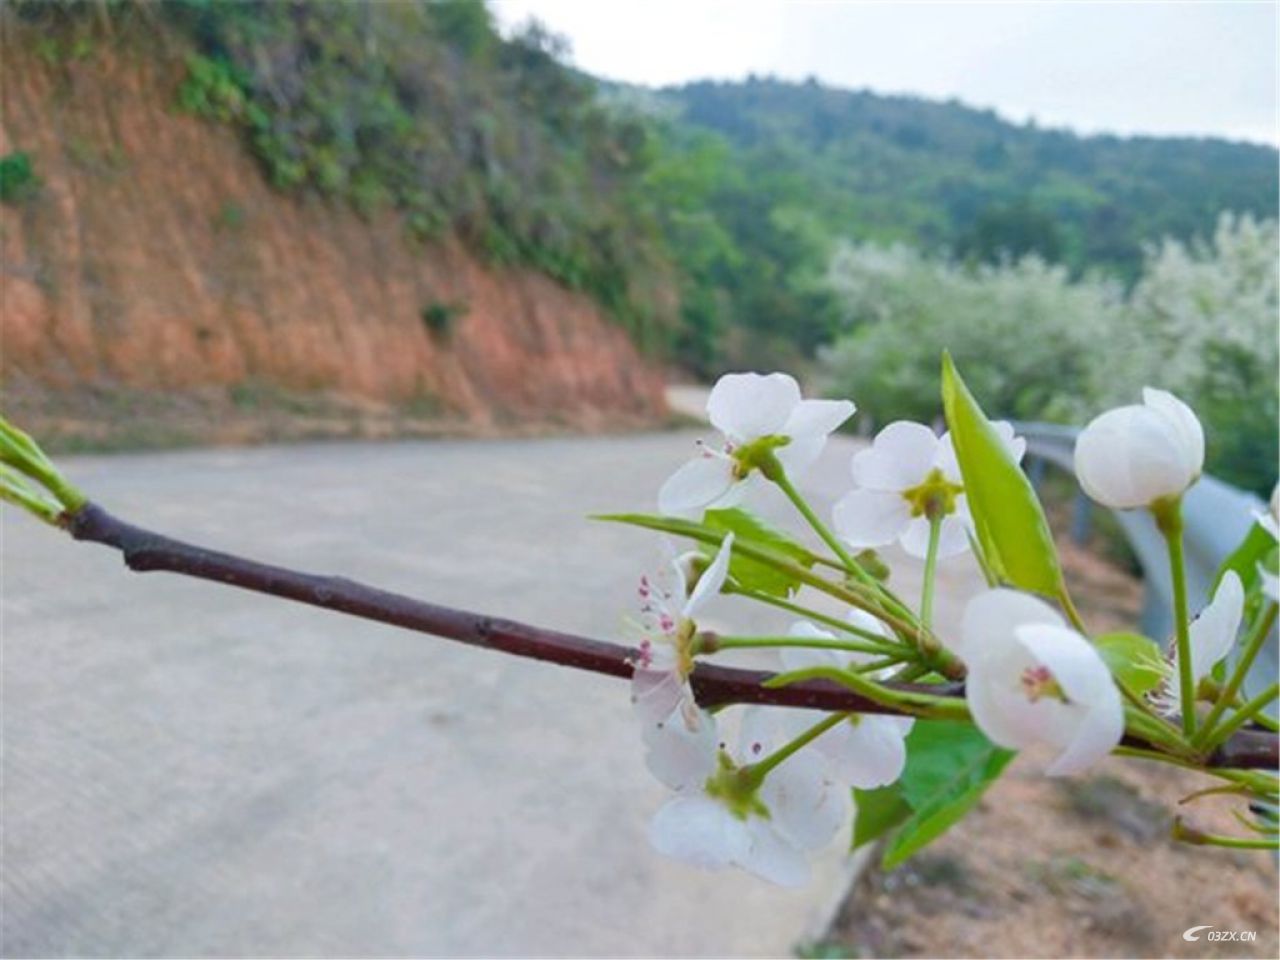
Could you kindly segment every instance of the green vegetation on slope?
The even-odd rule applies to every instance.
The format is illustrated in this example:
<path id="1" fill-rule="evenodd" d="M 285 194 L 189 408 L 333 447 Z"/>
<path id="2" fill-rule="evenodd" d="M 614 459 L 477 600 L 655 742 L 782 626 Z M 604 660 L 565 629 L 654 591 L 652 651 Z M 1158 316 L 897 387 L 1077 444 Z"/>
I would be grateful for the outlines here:
<path id="1" fill-rule="evenodd" d="M 654 284 L 659 282 L 663 259 L 637 193 L 649 145 L 644 126 L 600 109 L 591 84 L 561 66 L 556 39 L 535 26 L 506 41 L 497 35 L 486 7 L 477 0 L 452 0 L 441 3 L 340 4 L 336 3 L 225 4 L 192 2 L 168 4 L 164 12 L 197 44 L 178 101 L 187 110 L 238 126 L 271 180 L 283 190 L 310 189 L 348 202 L 365 214 L 390 206 L 402 211 L 409 231 L 425 239 L 452 233 L 494 262 L 528 265 L 596 298 L 644 342 L 655 338 Z"/>

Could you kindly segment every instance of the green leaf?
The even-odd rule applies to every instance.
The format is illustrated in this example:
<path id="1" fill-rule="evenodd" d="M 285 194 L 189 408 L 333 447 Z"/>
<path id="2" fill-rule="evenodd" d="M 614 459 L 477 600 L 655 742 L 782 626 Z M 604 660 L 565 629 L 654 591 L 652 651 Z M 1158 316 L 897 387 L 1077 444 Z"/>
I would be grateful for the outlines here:
<path id="1" fill-rule="evenodd" d="M 807 568 L 813 566 L 814 558 L 810 551 L 784 533 L 772 527 L 760 518 L 740 508 L 707 510 L 704 515 L 704 525 L 712 530 L 735 533 L 735 544 L 747 542 L 767 548 Z M 785 597 L 795 592 L 800 583 L 785 572 L 735 551 L 731 558 L 730 575 L 742 586 L 775 596 Z M 713 552 L 715 548 L 704 544 L 705 551 Z"/>
<path id="2" fill-rule="evenodd" d="M 944 408 L 979 541 L 991 572 L 1003 581 L 1026 590 L 1057 597 L 1065 592 L 1063 577 L 1049 525 L 1028 477 L 1006 450 L 993 427 L 959 375 L 949 355 L 944 353 L 942 375 Z"/>
<path id="3" fill-rule="evenodd" d="M 1262 526 L 1256 522 L 1251 524 L 1247 533 L 1239 545 L 1225 560 L 1217 572 L 1213 585 L 1214 592 L 1227 571 L 1234 571 L 1238 575 L 1246 593 L 1249 593 L 1258 581 L 1258 566 L 1276 546 L 1276 542 Z"/>
<path id="4" fill-rule="evenodd" d="M 1130 690 L 1140 695 L 1155 689 L 1166 676 L 1167 669 L 1159 647 L 1154 641 L 1140 634 L 1122 631 L 1104 634 L 1094 638 L 1093 643 L 1113 675 L 1123 682 Z"/>
<path id="5" fill-rule="evenodd" d="M 788 542 L 784 548 L 756 541 L 744 536 L 735 540 L 733 560 L 748 559 L 776 571 L 790 581 L 807 583 L 824 589 L 824 581 L 809 570 L 816 560 L 812 553 L 795 542 Z M 712 528 L 706 524 L 678 518 L 646 514 L 593 515 L 593 519 L 616 522 L 672 534 L 690 539 L 717 549 L 726 535 L 726 530 Z"/>
<path id="6" fill-rule="evenodd" d="M 854 790 L 855 814 L 852 848 L 857 848 L 878 838 L 908 820 L 913 810 L 903 797 L 900 785 L 895 783 L 887 786 L 871 790 Z"/>
<path id="7" fill-rule="evenodd" d="M 973 726 L 918 719 L 906 741 L 908 756 L 906 767 L 898 783 L 903 799 L 912 812 L 887 846 L 883 858 L 884 869 L 892 869 L 937 838 L 970 811 L 1012 758 L 1013 752 L 995 746 Z"/>

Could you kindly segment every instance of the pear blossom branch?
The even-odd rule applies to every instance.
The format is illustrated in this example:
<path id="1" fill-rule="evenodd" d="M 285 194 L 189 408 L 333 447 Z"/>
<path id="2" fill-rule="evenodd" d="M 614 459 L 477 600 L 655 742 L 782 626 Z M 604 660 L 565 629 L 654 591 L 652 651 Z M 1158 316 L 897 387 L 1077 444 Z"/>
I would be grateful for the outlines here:
<path id="1" fill-rule="evenodd" d="M 335 576 L 309 574 L 190 544 L 125 522 L 91 501 L 60 515 L 58 523 L 76 540 L 97 543 L 120 551 L 128 568 L 135 572 L 168 572 L 262 593 L 484 648 L 614 677 L 631 678 L 637 649 L 481 614 L 437 605 Z M 707 708 L 736 704 L 754 704 L 860 713 L 899 714 L 906 711 L 885 697 L 933 705 L 944 699 L 954 699 L 963 712 L 963 684 L 882 683 L 874 698 L 849 687 L 850 679 L 818 676 L 779 686 L 776 674 L 699 662 L 690 679 L 698 703 Z M 1280 761 L 1280 738 L 1272 731 L 1241 728 L 1215 750 L 1204 765 L 1215 768 L 1275 769 Z M 1148 746 L 1141 738 L 1126 738 L 1126 743 L 1138 748 Z"/>

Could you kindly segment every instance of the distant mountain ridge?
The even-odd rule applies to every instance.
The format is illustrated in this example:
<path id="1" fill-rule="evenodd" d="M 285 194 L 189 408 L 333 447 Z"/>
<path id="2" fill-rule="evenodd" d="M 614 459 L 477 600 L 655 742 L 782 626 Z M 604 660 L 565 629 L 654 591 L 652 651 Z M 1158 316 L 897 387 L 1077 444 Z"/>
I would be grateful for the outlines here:
<path id="1" fill-rule="evenodd" d="M 972 108 L 961 103 L 833 88 L 814 81 L 800 83 L 753 78 L 740 82 L 704 81 L 652 91 L 656 101 L 669 105 L 679 124 L 724 137 L 756 169 L 784 169 L 812 189 L 812 209 L 828 224 L 843 223 L 851 236 L 904 241 L 987 257 L 996 253 L 1002 240 L 1050 255 L 1079 269 L 1101 266 L 1131 276 L 1144 245 L 1168 234 L 1182 238 L 1207 234 L 1223 209 L 1273 218 L 1280 202 L 1279 153 L 1271 146 L 1211 138 L 1090 135 L 1009 122 L 990 110 Z M 1018 236 L 1025 229 L 1044 234 L 1036 244 Z"/>

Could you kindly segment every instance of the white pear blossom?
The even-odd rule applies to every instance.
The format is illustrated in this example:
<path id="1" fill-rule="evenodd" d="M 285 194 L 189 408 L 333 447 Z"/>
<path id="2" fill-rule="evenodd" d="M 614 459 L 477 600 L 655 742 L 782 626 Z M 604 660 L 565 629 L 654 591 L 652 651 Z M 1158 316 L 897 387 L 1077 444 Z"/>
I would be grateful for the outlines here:
<path id="1" fill-rule="evenodd" d="M 689 585 L 693 564 L 701 555 L 692 552 L 676 557 L 654 577 L 642 576 L 639 589 L 644 637 L 640 644 L 632 680 L 632 703 L 641 719 L 650 723 L 662 721 L 682 706 L 687 707 L 694 702 L 687 678 L 694 667 L 690 646 L 696 627 L 693 617 L 705 603 L 720 592 L 728 575 L 734 534 L 730 532 L 724 539 L 718 552 L 690 590 Z"/>
<path id="2" fill-rule="evenodd" d="M 851 466 L 856 488 L 835 504 L 833 520 L 839 536 L 855 548 L 880 547 L 898 541 L 911 556 L 925 557 L 931 528 L 926 512 L 933 508 L 944 512 L 939 531 L 938 556 L 943 558 L 956 555 L 967 549 L 971 519 L 950 434 L 939 437 L 925 425 L 908 421 L 896 421 L 888 425 L 875 436 L 871 447 L 854 455 Z M 993 424 L 1010 455 L 1019 462 L 1025 452 L 1025 440 L 1015 436 L 1011 424 L 1001 421 Z"/>
<path id="3" fill-rule="evenodd" d="M 1143 388 L 1143 404 L 1119 407 L 1103 413 L 1088 424 L 1077 439 L 1074 457 L 1076 474 L 1082 487 L 1090 497 L 1108 507 L 1126 509 L 1151 506 L 1156 501 L 1178 497 L 1200 477 L 1204 462 L 1204 437 L 1201 425 L 1191 408 L 1167 391 Z"/>
<path id="4" fill-rule="evenodd" d="M 697 733 L 671 724 L 655 725 L 646 732 L 649 768 L 677 793 L 657 812 L 650 825 L 650 843 L 663 854 L 701 868 L 718 869 L 734 865 L 788 888 L 803 886 L 810 876 L 808 854 L 825 846 L 853 813 L 849 790 L 831 775 L 823 758 L 812 750 L 802 748 L 771 771 L 757 790 L 736 790 L 742 768 L 762 760 L 782 744 L 776 708 L 756 708 L 746 710 L 737 749 L 717 751 L 714 717 L 699 711 Z"/>
<path id="5" fill-rule="evenodd" d="M 1227 571 L 1223 576 L 1211 601 L 1189 625 L 1189 640 L 1193 693 L 1203 679 L 1209 676 L 1216 665 L 1225 659 L 1234 646 L 1243 619 L 1245 595 L 1242 583 L 1235 571 Z M 1168 679 L 1152 697 L 1155 706 L 1169 716 L 1177 715 L 1181 709 L 1181 702 L 1176 692 L 1180 681 L 1180 667 L 1176 644 L 1170 644 Z"/>
<path id="6" fill-rule="evenodd" d="M 1054 776 L 1078 773 L 1111 752 L 1124 733 L 1124 714 L 1120 694 L 1105 663 L 1089 640 L 1067 626 L 1055 610 L 1037 598 L 1005 588 L 977 594 L 967 606 L 956 651 L 967 663 L 966 697 L 976 725 L 995 743 L 1014 750 L 1045 742 L 1059 751 L 1045 772 Z"/>
<path id="7" fill-rule="evenodd" d="M 871 789 L 893 783 L 901 776 L 906 760 L 905 738 L 914 725 L 914 718 L 871 714 L 855 714 L 814 741 L 813 747 L 826 757 L 833 774 L 850 788 Z M 873 660 L 875 655 L 862 652 L 816 648 L 786 647 L 780 652 L 783 665 L 789 672 L 822 666 L 843 669 Z M 847 617 L 852 624 L 864 630 L 890 638 L 882 623 L 863 611 L 854 609 Z M 799 621 L 790 628 L 791 636 L 835 639 L 835 635 L 806 621 Z M 797 734 L 823 717 L 818 711 L 792 710 L 792 732 Z"/>
<path id="8" fill-rule="evenodd" d="M 749 454 L 753 445 L 765 442 L 792 478 L 818 459 L 829 435 L 855 412 L 854 404 L 846 400 L 804 400 L 795 379 L 784 373 L 738 373 L 721 376 L 712 390 L 706 406 L 711 424 L 723 433 L 723 442 L 717 445 L 700 443 L 699 455 L 679 469 L 663 485 L 659 494 L 659 509 L 663 514 L 680 516 L 697 515 L 706 508 L 727 507 L 740 502 L 758 471 L 752 469 Z"/>
<path id="9" fill-rule="evenodd" d="M 1211 601 L 1189 625 L 1190 652 L 1193 680 L 1197 683 L 1209 675 L 1213 668 L 1229 654 L 1234 645 L 1243 619 L 1244 605 L 1244 592 L 1242 583 L 1235 571 L 1228 571 L 1223 575 Z M 1177 676 L 1175 644 L 1175 666 L 1174 675 Z"/>

